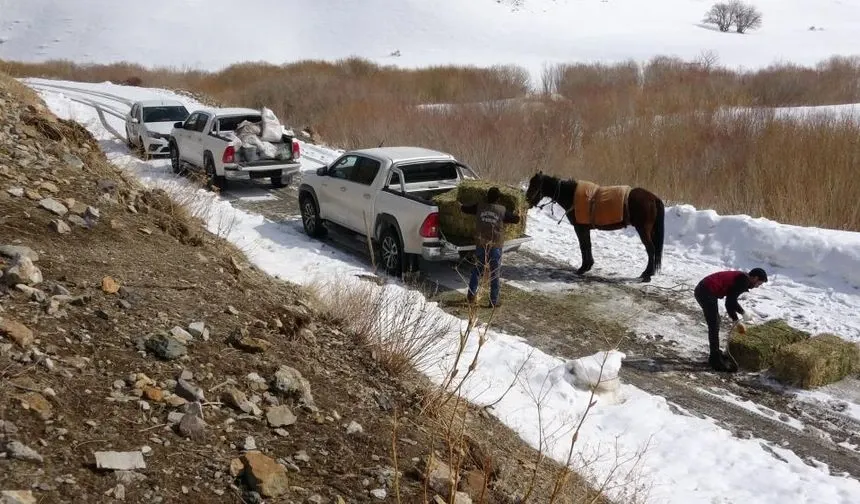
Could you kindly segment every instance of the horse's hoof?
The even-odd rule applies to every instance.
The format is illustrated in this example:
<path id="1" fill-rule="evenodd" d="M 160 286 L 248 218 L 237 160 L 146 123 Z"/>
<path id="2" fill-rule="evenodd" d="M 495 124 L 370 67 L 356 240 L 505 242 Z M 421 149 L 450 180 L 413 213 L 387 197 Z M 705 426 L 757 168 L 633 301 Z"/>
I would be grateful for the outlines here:
<path id="1" fill-rule="evenodd" d="M 640 281 L 643 283 L 649 283 L 651 280 L 651 276 L 646 276 L 644 275 L 640 277 Z"/>

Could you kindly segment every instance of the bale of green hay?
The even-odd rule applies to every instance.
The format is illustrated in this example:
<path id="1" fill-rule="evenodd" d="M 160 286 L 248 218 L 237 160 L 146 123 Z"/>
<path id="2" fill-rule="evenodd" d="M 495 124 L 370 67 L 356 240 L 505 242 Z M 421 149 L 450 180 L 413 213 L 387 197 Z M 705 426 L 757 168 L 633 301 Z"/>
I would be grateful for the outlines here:
<path id="1" fill-rule="evenodd" d="M 836 382 L 855 372 L 860 370 L 860 347 L 833 334 L 822 334 L 781 348 L 774 354 L 772 372 L 777 379 L 789 385 L 809 389 Z"/>
<path id="2" fill-rule="evenodd" d="M 505 224 L 504 241 L 522 237 L 525 233 L 526 220 L 528 209 L 528 205 L 523 190 L 483 180 L 464 180 L 456 188 L 433 197 L 433 201 L 439 209 L 439 224 L 442 232 L 448 241 L 458 244 L 474 244 L 475 226 L 475 216 L 460 212 L 460 204 L 470 205 L 485 201 L 487 192 L 491 187 L 495 186 L 499 188 L 500 194 L 499 202 L 508 210 L 517 213 L 520 217 L 520 222 L 516 224 Z"/>
<path id="3" fill-rule="evenodd" d="M 773 363 L 773 356 L 779 348 L 810 338 L 809 333 L 791 327 L 784 320 L 771 320 L 759 325 L 748 326 L 745 334 L 733 333 L 728 346 L 730 354 L 737 362 L 739 367 L 748 370 L 759 371 L 771 367 Z"/>

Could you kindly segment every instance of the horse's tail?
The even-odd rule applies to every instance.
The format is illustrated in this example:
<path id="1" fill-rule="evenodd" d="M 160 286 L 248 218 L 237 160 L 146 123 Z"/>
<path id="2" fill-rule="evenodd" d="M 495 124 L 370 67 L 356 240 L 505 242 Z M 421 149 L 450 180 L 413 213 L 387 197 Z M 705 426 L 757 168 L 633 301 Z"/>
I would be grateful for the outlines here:
<path id="1" fill-rule="evenodd" d="M 665 207 L 663 201 L 657 197 L 656 203 L 657 209 L 657 214 L 654 226 L 652 232 L 652 242 L 655 248 L 655 272 L 660 271 L 661 267 L 663 246 L 664 245 L 665 223 Z"/>

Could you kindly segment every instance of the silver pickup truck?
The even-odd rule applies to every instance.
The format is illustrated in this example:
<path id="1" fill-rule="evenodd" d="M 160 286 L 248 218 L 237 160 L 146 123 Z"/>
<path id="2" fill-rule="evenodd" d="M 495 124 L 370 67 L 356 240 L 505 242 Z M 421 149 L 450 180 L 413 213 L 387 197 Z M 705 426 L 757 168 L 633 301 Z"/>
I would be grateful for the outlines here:
<path id="1" fill-rule="evenodd" d="M 175 123 L 169 138 L 169 148 L 173 172 L 182 173 L 186 165 L 205 170 L 211 185 L 223 190 L 226 186 L 227 178 L 246 179 L 269 178 L 274 187 L 283 187 L 290 184 L 294 175 L 301 169 L 299 142 L 285 132 L 279 141 L 271 143 L 276 153 L 275 157 L 249 159 L 243 156 L 244 150 L 234 132 L 245 121 L 255 124 L 261 123 L 263 119 L 261 111 L 247 108 L 200 109 L 191 113 L 185 121 Z"/>
<path id="2" fill-rule="evenodd" d="M 326 234 L 326 225 L 332 223 L 358 234 L 372 239 L 380 256 L 381 264 L 389 274 L 399 276 L 405 271 L 417 270 L 420 258 L 430 261 L 457 260 L 475 249 L 474 244 L 456 244 L 446 240 L 439 224 L 439 210 L 431 198 L 453 189 L 464 179 L 478 179 L 474 171 L 447 153 L 416 147 L 387 147 L 348 151 L 326 166 L 313 171 L 303 172 L 299 193 L 300 210 L 305 231 L 309 236 L 320 237 Z M 532 238 L 526 235 L 504 243 L 504 250 L 513 251 Z"/>

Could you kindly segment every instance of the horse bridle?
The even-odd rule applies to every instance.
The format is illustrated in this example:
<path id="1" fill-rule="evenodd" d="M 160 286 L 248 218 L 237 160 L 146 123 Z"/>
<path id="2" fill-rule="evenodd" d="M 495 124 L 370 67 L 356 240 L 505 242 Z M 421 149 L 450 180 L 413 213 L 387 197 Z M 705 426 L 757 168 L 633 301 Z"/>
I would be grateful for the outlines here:
<path id="1" fill-rule="evenodd" d="M 551 197 L 550 201 L 541 205 L 534 205 L 541 210 L 547 206 L 553 203 L 557 203 L 560 195 L 561 182 L 560 180 L 556 187 L 555 197 Z M 541 175 L 539 188 L 538 191 L 538 201 L 544 198 L 543 187 L 543 175 Z M 563 219 L 575 208 L 574 202 L 572 202 L 570 208 L 563 213 L 562 217 L 558 220 L 557 224 L 560 224 Z"/>

